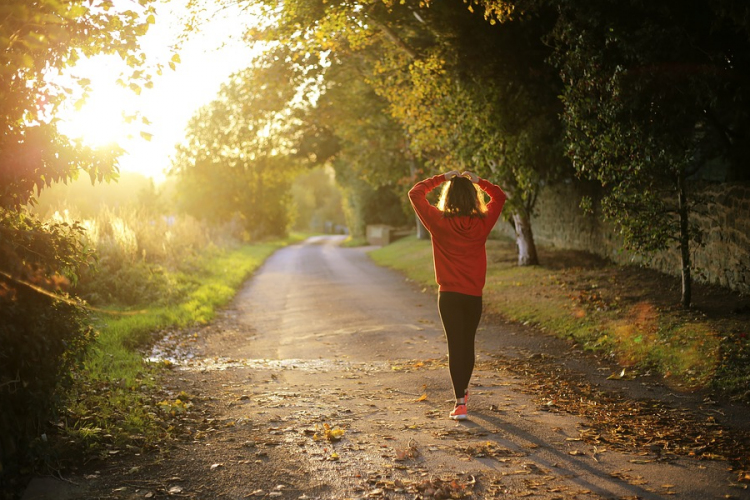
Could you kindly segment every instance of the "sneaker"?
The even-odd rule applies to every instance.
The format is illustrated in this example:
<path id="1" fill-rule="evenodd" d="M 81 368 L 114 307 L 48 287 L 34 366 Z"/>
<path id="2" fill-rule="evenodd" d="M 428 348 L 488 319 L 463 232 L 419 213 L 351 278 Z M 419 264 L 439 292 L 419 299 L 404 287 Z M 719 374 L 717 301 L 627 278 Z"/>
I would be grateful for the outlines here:
<path id="1" fill-rule="evenodd" d="M 469 394 L 468 388 L 465 392 L 464 397 L 465 404 L 469 405 L 468 404 Z"/>
<path id="2" fill-rule="evenodd" d="M 457 420 L 464 420 L 468 418 L 466 404 L 457 404 L 451 412 L 450 415 L 450 419 Z"/>

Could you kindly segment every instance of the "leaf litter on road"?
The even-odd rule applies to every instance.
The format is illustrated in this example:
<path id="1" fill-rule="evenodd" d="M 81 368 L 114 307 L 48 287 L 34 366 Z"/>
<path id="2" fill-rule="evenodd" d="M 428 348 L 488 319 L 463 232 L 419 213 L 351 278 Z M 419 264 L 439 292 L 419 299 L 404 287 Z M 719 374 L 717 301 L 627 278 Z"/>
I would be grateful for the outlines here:
<path id="1" fill-rule="evenodd" d="M 750 432 L 739 430 L 730 430 L 719 423 L 714 415 L 702 414 L 683 408 L 676 408 L 657 400 L 628 398 L 620 394 L 605 392 L 586 381 L 577 380 L 553 360 L 546 360 L 541 357 L 523 359 L 493 355 L 494 360 L 483 363 L 483 368 L 509 372 L 520 377 L 523 391 L 533 395 L 539 404 L 539 411 L 564 412 L 584 417 L 588 420 L 579 424 L 579 438 L 586 443 L 593 445 L 606 445 L 608 449 L 638 450 L 652 461 L 662 461 L 674 456 L 688 456 L 706 460 L 727 460 L 731 469 L 738 473 L 738 482 L 750 482 L 747 478 L 750 470 Z"/>

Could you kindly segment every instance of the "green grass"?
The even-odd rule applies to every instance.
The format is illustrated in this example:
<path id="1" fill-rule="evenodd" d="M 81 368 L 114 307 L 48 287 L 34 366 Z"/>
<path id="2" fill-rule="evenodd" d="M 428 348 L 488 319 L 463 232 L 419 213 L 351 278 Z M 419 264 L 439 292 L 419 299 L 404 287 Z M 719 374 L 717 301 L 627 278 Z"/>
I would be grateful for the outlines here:
<path id="1" fill-rule="evenodd" d="M 377 264 L 398 270 L 410 279 L 427 287 L 437 288 L 434 281 L 434 271 L 432 261 L 432 251 L 429 241 L 419 240 L 414 237 L 406 237 L 398 240 L 392 244 L 371 251 L 369 255 Z"/>
<path id="2" fill-rule="evenodd" d="M 108 314 L 97 313 L 98 336 L 77 376 L 77 383 L 69 395 L 67 410 L 67 436 L 83 448 L 101 450 L 103 446 L 116 446 L 129 445 L 150 446 L 169 436 L 171 429 L 165 422 L 166 415 L 156 393 L 160 367 L 145 363 L 142 350 L 150 344 L 154 333 L 166 328 L 203 324 L 213 319 L 218 309 L 228 303 L 245 280 L 277 249 L 287 244 L 303 239 L 305 235 L 295 235 L 286 240 L 243 246 L 229 250 L 209 252 L 196 262 L 189 274 L 182 273 L 177 279 L 188 288 L 183 299 L 172 305 L 133 311 L 113 310 Z"/>
<path id="3" fill-rule="evenodd" d="M 660 295 L 660 290 L 643 291 L 639 283 L 623 285 L 628 270 L 611 265 L 588 270 L 584 267 L 546 266 L 517 267 L 514 243 L 492 240 L 487 242 L 488 262 L 487 282 L 484 292 L 485 311 L 498 314 L 510 321 L 535 326 L 553 335 L 574 340 L 586 349 L 600 352 L 616 360 L 630 373 L 649 371 L 662 376 L 669 384 L 689 389 L 708 387 L 745 399 L 750 372 L 747 362 L 750 346 L 743 332 L 739 339 L 725 332 L 742 327 L 702 317 L 674 308 L 661 307 L 654 299 Z M 423 286 L 435 289 L 430 242 L 409 237 L 369 253 L 376 263 L 396 269 Z M 554 260 L 554 250 L 546 255 L 548 261 Z M 619 295 L 637 297 L 624 302 Z"/>
<path id="4" fill-rule="evenodd" d="M 366 246 L 370 243 L 364 238 L 356 238 L 349 235 L 340 245 L 347 248 L 354 247 Z"/>

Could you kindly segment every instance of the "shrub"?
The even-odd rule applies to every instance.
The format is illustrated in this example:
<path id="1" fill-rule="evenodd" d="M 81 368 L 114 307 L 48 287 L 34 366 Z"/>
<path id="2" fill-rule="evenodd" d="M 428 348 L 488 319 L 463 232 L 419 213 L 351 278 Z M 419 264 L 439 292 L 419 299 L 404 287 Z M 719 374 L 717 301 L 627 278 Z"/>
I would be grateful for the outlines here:
<path id="1" fill-rule="evenodd" d="M 60 388 L 71 381 L 72 368 L 81 360 L 88 344 L 93 338 L 92 330 L 86 325 L 84 312 L 61 291 L 76 277 L 76 271 L 86 257 L 86 250 L 80 243 L 81 228 L 76 225 L 43 223 L 23 212 L 4 211 L 0 209 L 0 406 L 0 484 L 4 490 L 13 488 L 12 481 L 37 458 L 44 424 L 54 416 Z"/>
<path id="2" fill-rule="evenodd" d="M 198 256 L 216 245 L 229 246 L 236 241 L 237 228 L 232 222 L 215 228 L 186 215 L 172 216 L 158 215 L 148 209 L 131 207 L 113 209 L 105 207 L 93 218 L 81 222 L 85 229 L 84 244 L 95 252 L 96 260 L 92 265 L 82 271 L 77 291 L 80 296 L 97 306 L 136 306 L 144 304 L 163 305 L 174 303 L 184 295 L 184 284 L 177 281 L 178 271 L 192 269 Z M 76 218 L 75 209 L 54 212 L 52 220 L 69 223 Z"/>

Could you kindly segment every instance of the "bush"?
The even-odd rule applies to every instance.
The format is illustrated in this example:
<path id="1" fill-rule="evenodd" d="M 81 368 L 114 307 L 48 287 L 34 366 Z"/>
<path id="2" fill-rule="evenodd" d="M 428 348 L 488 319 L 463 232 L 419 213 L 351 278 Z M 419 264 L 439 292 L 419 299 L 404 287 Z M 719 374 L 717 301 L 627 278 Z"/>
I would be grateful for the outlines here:
<path id="1" fill-rule="evenodd" d="M 85 228 L 84 245 L 95 252 L 96 260 L 92 265 L 81 272 L 77 293 L 86 300 L 97 306 L 118 306 L 131 307 L 145 304 L 164 305 L 175 303 L 185 295 L 185 284 L 178 282 L 179 271 L 190 270 L 198 257 L 217 245 L 229 246 L 238 239 L 236 226 L 231 223 L 216 227 L 211 227 L 189 216 L 169 216 L 159 215 L 143 208 L 130 207 L 115 209 L 104 207 L 94 218 L 84 220 L 81 224 Z M 65 210 L 54 212 L 52 219 L 62 223 L 71 223 L 77 217 L 74 210 Z"/>
<path id="2" fill-rule="evenodd" d="M 7 211 L 0 208 L 0 488 L 3 492 L 20 490 L 20 479 L 44 458 L 50 456 L 43 437 L 51 422 L 56 422 L 56 412 L 61 406 L 77 369 L 94 338 L 86 311 L 64 293 L 67 288 L 75 284 L 76 293 L 97 305 L 112 306 L 138 306 L 176 303 L 197 286 L 186 278 L 215 247 L 214 242 L 225 246 L 237 234 L 236 227 L 230 224 L 215 230 L 189 217 L 165 217 L 134 209 L 104 210 L 94 219 L 78 223 L 68 211 L 59 212 L 46 223 L 24 211 Z"/>
<path id="3" fill-rule="evenodd" d="M 54 415 L 60 388 L 70 382 L 72 368 L 81 360 L 87 345 L 93 338 L 92 330 L 85 324 L 85 314 L 63 291 L 76 280 L 78 271 L 89 255 L 81 239 L 83 228 L 74 223 L 60 222 L 44 223 L 22 210 L 0 210 L 0 409 L 0 490 L 11 491 L 18 480 L 18 474 L 29 468 L 38 456 L 42 442 L 43 427 Z"/>
<path id="4" fill-rule="evenodd" d="M 0 289 L 0 405 L 0 483 L 4 483 L 29 469 L 38 456 L 46 423 L 53 417 L 57 408 L 58 396 L 71 381 L 72 369 L 81 361 L 87 345 L 93 338 L 92 329 L 85 324 L 85 315 L 78 307 L 52 298 L 26 286 L 13 287 L 5 280 Z"/>

